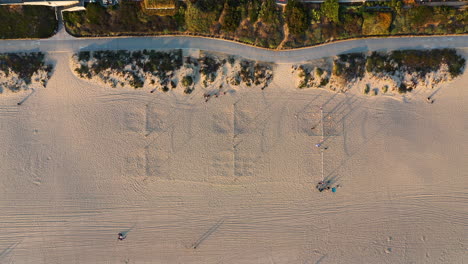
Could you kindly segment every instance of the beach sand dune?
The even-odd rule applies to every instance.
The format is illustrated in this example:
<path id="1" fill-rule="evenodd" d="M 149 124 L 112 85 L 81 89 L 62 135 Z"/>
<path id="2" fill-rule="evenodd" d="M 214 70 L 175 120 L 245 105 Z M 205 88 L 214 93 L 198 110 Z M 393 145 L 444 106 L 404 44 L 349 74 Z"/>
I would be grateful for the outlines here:
<path id="1" fill-rule="evenodd" d="M 40 89 L 21 106 L 15 105 L 22 95 L 0 97 L 0 227 L 0 263 L 347 263 L 462 263 L 466 260 L 467 236 L 467 186 L 468 166 L 466 161 L 468 113 L 468 73 L 444 85 L 436 95 L 434 104 L 426 104 L 424 95 L 414 95 L 409 102 L 391 97 L 371 97 L 355 93 L 338 94 L 319 89 L 297 90 L 289 76 L 290 65 L 279 65 L 273 83 L 265 90 L 245 88 L 205 103 L 200 88 L 187 97 L 176 91 L 165 93 L 109 88 L 78 79 L 69 67 L 71 54 L 57 53 L 49 56 L 57 62 L 55 71 L 46 88 Z M 324 107 L 327 150 L 324 154 L 324 176 L 342 186 L 336 193 L 316 191 L 315 186 L 322 176 L 320 152 L 314 145 L 320 141 L 320 126 L 311 130 L 320 119 L 320 105 Z M 116 240 L 118 232 L 128 232 L 125 241 Z"/>

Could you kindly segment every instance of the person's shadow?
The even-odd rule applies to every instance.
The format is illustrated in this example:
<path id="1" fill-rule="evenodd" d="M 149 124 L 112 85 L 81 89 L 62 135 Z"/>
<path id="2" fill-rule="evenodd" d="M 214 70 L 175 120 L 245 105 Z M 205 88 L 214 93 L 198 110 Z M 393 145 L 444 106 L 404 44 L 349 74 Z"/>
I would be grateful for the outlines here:
<path id="1" fill-rule="evenodd" d="M 130 231 L 133 230 L 136 225 L 135 223 L 132 227 L 126 230 L 122 231 L 119 233 L 118 234 L 118 239 L 120 240 L 124 240 L 127 236 Z"/>

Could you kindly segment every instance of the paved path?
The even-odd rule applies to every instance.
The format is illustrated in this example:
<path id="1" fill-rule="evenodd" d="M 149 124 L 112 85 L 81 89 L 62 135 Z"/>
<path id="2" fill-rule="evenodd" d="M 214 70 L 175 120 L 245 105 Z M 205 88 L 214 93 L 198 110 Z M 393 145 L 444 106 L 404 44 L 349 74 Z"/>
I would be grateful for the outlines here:
<path id="1" fill-rule="evenodd" d="M 419 48 L 463 48 L 468 47 L 468 35 L 459 35 L 455 36 L 406 37 L 378 38 L 358 39 L 338 42 L 312 47 L 287 51 L 276 51 L 263 49 L 245 45 L 238 43 L 224 40 L 182 36 L 176 37 L 133 37 L 111 38 L 86 38 L 54 37 L 49 39 L 39 40 L 6 40 L 0 41 L 0 52 L 38 51 L 47 52 L 75 52 L 81 50 L 114 50 L 125 49 L 129 50 L 146 49 L 200 49 L 237 55 L 256 60 L 265 61 L 273 61 L 279 63 L 285 63 L 298 62 L 330 56 L 343 53 L 374 51 L 377 50 L 387 50 Z"/>

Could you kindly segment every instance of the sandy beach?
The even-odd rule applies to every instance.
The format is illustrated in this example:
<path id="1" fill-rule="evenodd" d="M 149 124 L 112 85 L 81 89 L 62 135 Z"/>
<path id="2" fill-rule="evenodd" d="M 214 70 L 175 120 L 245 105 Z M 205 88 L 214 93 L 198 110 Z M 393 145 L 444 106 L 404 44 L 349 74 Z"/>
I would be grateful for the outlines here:
<path id="1" fill-rule="evenodd" d="M 117 89 L 77 78 L 70 66 L 71 51 L 46 55 L 56 66 L 46 88 L 39 89 L 21 105 L 17 105 L 28 93 L 19 93 L 0 97 L 0 209 L 0 263 L 308 263 L 467 263 L 468 185 L 467 140 L 468 116 L 468 72 L 454 80 L 434 89 L 418 90 L 407 96 L 366 96 L 359 90 L 337 93 L 322 89 L 297 89 L 289 63 L 275 65 L 273 82 L 264 90 L 244 87 L 204 103 L 203 89 L 197 88 L 191 95 L 184 95 L 181 90 L 150 93 L 148 89 Z M 320 151 L 314 145 L 320 141 L 321 133 L 315 126 L 320 122 L 320 105 L 324 108 L 327 149 L 324 153 L 324 177 L 341 186 L 336 193 L 316 191 L 315 186 L 322 177 Z M 116 240 L 118 232 L 128 232 L 125 241 Z M 424 99 L 433 93 L 434 103 L 429 105 Z M 467 58 L 468 50 L 459 49 Z"/>

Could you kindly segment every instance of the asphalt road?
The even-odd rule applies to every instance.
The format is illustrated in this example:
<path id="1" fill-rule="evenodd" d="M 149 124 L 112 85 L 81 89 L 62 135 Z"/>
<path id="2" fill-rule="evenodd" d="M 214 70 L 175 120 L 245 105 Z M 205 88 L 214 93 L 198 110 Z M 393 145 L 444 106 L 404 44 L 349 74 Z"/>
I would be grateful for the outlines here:
<path id="1" fill-rule="evenodd" d="M 269 61 L 279 63 L 291 63 L 331 56 L 344 53 L 373 51 L 382 50 L 410 49 L 415 48 L 419 49 L 442 48 L 463 48 L 468 47 L 468 35 L 445 36 L 375 38 L 359 39 L 335 42 L 313 47 L 284 51 L 267 50 L 225 40 L 183 36 L 157 37 L 131 37 L 109 38 L 74 38 L 64 34 L 58 34 L 50 39 L 38 40 L 0 40 L 0 52 L 40 51 L 45 52 L 76 52 L 82 50 L 92 51 L 97 50 L 115 50 L 124 49 L 128 50 L 149 49 L 199 49 L 238 55 L 254 60 Z"/>

